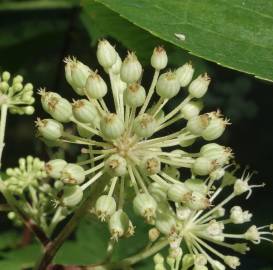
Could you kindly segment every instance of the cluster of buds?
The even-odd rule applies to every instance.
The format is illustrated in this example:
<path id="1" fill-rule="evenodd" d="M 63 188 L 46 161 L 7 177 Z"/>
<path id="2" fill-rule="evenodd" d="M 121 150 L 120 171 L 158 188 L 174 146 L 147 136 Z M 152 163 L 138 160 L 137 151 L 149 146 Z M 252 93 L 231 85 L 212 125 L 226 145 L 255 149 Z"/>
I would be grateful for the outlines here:
<path id="1" fill-rule="evenodd" d="M 230 267 L 236 268 L 239 262 L 235 257 L 222 255 L 205 242 L 210 241 L 243 253 L 246 249 L 246 245 L 236 244 L 228 244 L 223 241 L 231 235 L 224 233 L 225 225 L 229 223 L 240 224 L 250 220 L 251 214 L 237 207 L 232 209 L 229 218 L 225 220 L 220 219 L 224 216 L 224 205 L 233 198 L 245 192 L 251 193 L 253 186 L 248 185 L 249 177 L 238 179 L 226 172 L 233 157 L 231 149 L 212 141 L 220 137 L 229 123 L 219 111 L 202 113 L 203 104 L 201 99 L 207 91 L 210 81 L 208 74 L 202 74 L 195 77 L 191 63 L 187 63 L 172 71 L 160 72 L 167 67 L 168 58 L 165 50 L 161 47 L 155 48 L 151 57 L 151 64 L 154 69 L 154 75 L 147 92 L 141 81 L 143 69 L 135 53 L 129 52 L 123 62 L 114 47 L 107 40 L 101 40 L 98 45 L 97 52 L 98 61 L 109 78 L 110 87 L 102 76 L 75 58 L 65 58 L 65 74 L 67 82 L 81 98 L 70 102 L 53 91 L 40 90 L 42 106 L 52 118 L 36 120 L 38 131 L 44 139 L 53 142 L 62 142 L 81 145 L 83 153 L 88 154 L 88 158 L 76 164 L 68 164 L 64 161 L 56 160 L 48 162 L 52 168 L 48 171 L 62 189 L 73 189 L 82 194 L 74 201 L 76 206 L 80 201 L 83 191 L 104 178 L 108 179 L 102 194 L 98 198 L 92 212 L 96 214 L 101 221 L 107 222 L 113 239 L 132 235 L 134 227 L 124 210 L 124 205 L 130 188 L 135 194 L 132 202 L 135 212 L 169 239 L 172 254 L 181 254 L 184 259 L 180 245 L 185 240 L 190 253 L 194 255 L 193 263 L 197 269 L 206 269 L 206 262 L 210 263 L 214 269 L 223 269 L 222 264 L 208 256 L 206 249 L 219 256 Z M 215 199 L 224 187 L 234 185 L 233 193 L 216 206 L 212 207 Z M 190 153 L 189 148 L 197 140 L 207 141 L 198 152 Z M 175 109 L 169 110 L 166 105 L 171 99 L 183 97 Z M 76 124 L 77 134 L 69 132 L 66 126 L 70 123 Z M 190 177 L 181 180 L 180 173 L 181 169 L 188 170 Z M 165 135 L 161 135 L 171 127 L 182 126 L 184 127 Z M 113 102 L 107 104 L 105 95 L 113 96 Z M 175 260 L 168 260 L 175 265 L 180 263 Z M 251 239 L 244 234 L 243 239 Z M 79 166 L 86 166 L 85 170 Z"/>
<path id="2" fill-rule="evenodd" d="M 81 173 L 85 171 L 79 166 L 75 164 L 67 164 L 64 160 L 58 159 L 46 163 L 37 158 L 28 155 L 26 158 L 19 158 L 19 166 L 15 168 L 7 168 L 6 173 L 7 177 L 4 182 L 8 191 L 16 200 L 16 205 L 19 210 L 34 221 L 49 237 L 53 232 L 57 224 L 73 211 L 74 207 L 80 202 L 83 196 L 83 190 L 76 185 L 76 181 L 83 181 L 85 176 Z M 15 212 L 9 212 L 8 217 L 16 223 L 14 224 L 21 224 Z"/>
<path id="3" fill-rule="evenodd" d="M 207 201 L 200 197 L 193 198 L 193 204 L 187 204 L 181 198 L 182 182 L 179 189 L 178 187 L 169 194 L 168 198 L 160 197 L 155 195 L 159 193 L 154 190 L 155 196 L 159 204 L 158 213 L 155 226 L 159 231 L 169 239 L 170 250 L 166 261 L 172 270 L 177 269 L 176 266 L 181 264 L 181 269 L 186 270 L 192 267 L 197 270 L 205 270 L 209 269 L 209 265 L 215 270 L 224 270 L 226 265 L 235 270 L 240 264 L 240 259 L 236 256 L 223 254 L 220 250 L 224 248 L 238 253 L 245 254 L 249 249 L 247 241 L 258 244 L 263 240 L 273 242 L 273 225 L 259 227 L 252 225 L 244 233 L 235 234 L 226 232 L 229 224 L 244 224 L 251 221 L 252 215 L 249 211 L 245 211 L 239 206 L 235 206 L 231 207 L 230 211 L 227 211 L 227 204 L 240 195 L 252 192 L 252 189 L 263 185 L 249 185 L 251 174 L 244 173 L 241 178 L 236 178 L 234 169 L 232 173 L 226 172 L 223 178 L 210 186 L 210 180 L 206 181 L 199 181 L 193 180 L 189 188 L 193 191 L 198 191 L 207 196 Z M 186 246 L 187 253 L 183 256 L 170 259 L 172 254 L 176 252 L 180 254 L 182 246 Z M 160 255 L 155 256 L 155 269 L 166 269 L 163 263 L 165 259 L 161 259 L 162 263 L 158 266 L 157 257 L 164 258 Z M 224 189 L 232 187 L 230 194 L 217 202 Z M 174 201 L 174 206 L 170 207 L 167 201 Z M 188 180 L 182 183 L 186 186 Z M 211 206 L 208 210 L 206 204 Z M 188 196 L 184 191 L 183 196 Z M 217 246 L 221 247 L 218 251 Z M 179 258 L 179 262 L 175 261 Z"/>
<path id="4" fill-rule="evenodd" d="M 33 85 L 30 83 L 23 84 L 23 78 L 20 74 L 11 79 L 10 73 L 4 70 L 0 77 L 0 107 L 5 104 L 9 109 L 10 114 L 11 113 L 23 115 L 22 114 L 32 115 L 34 111 L 34 107 L 32 105 L 35 100 L 33 96 Z"/>

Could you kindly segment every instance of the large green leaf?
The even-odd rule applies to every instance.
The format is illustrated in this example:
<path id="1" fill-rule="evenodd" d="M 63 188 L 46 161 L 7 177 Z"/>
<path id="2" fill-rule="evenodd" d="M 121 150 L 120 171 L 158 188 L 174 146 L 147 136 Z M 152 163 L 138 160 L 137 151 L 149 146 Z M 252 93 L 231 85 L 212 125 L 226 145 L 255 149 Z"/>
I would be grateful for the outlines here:
<path id="1" fill-rule="evenodd" d="M 273 1 L 263 0 L 258 1 L 254 0 L 243 1 L 239 0 L 187 0 L 189 1 L 175 0 L 170 1 L 162 0 L 95 0 L 108 7 L 133 23 L 160 38 L 176 45 L 189 51 L 195 55 L 217 63 L 230 68 L 252 74 L 263 79 L 273 80 Z M 181 37 L 185 36 L 185 40 L 177 38 L 177 33 Z"/>
<path id="2" fill-rule="evenodd" d="M 156 37 L 125 19 L 121 17 L 115 12 L 109 9 L 103 5 L 92 0 L 82 0 L 82 4 L 83 10 L 81 14 L 81 19 L 86 29 L 92 40 L 92 45 L 96 44 L 98 39 L 104 38 L 110 36 L 121 43 L 125 47 L 131 50 L 135 51 L 142 64 L 147 65 L 150 60 L 151 54 L 155 46 L 162 45 L 167 50 L 169 58 L 169 64 L 176 66 L 180 65 L 187 61 L 191 60 L 197 68 L 197 72 L 205 71 L 204 63 L 197 58 L 189 55 L 184 51 L 174 45 L 160 39 L 161 38 Z M 117 51 L 121 52 L 120 47 Z"/>

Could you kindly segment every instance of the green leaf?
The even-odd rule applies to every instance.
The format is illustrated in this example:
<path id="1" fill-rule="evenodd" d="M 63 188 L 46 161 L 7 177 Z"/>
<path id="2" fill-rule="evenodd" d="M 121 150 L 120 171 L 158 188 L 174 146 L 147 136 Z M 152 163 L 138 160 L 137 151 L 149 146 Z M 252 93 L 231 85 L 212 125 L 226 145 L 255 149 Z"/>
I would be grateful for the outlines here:
<path id="1" fill-rule="evenodd" d="M 18 250 L 13 250 L 9 252 L 4 252 L 0 253 L 1 256 L 0 261 L 0 269 L 20 270 L 23 268 L 32 266 L 35 261 L 38 257 L 41 251 L 39 246 L 37 244 L 33 244 Z"/>
<path id="2" fill-rule="evenodd" d="M 187 1 L 175 0 L 171 1 L 159 0 L 96 0 L 122 16 L 134 24 L 142 28 L 160 38 L 187 50 L 195 55 L 217 63 L 223 66 L 255 75 L 257 77 L 273 81 L 273 62 L 272 58 L 273 52 L 273 2 L 266 0 L 257 1 L 255 0 L 244 1 L 238 0 L 223 0 L 219 1 L 209 0 L 196 1 L 192 0 Z M 177 38 L 177 34 L 185 36 L 185 40 Z"/>
<path id="3" fill-rule="evenodd" d="M 0 233 L 0 250 L 3 250 L 8 248 L 12 248 L 16 246 L 18 242 L 19 236 L 15 231 L 5 231 Z"/>
<path id="4" fill-rule="evenodd" d="M 107 8 L 103 5 L 89 0 L 83 0 L 82 3 L 83 10 L 81 14 L 81 19 L 88 33 L 92 39 L 92 45 L 94 46 L 97 42 L 97 40 L 110 36 L 121 43 L 125 47 L 131 50 L 135 51 L 142 64 L 147 65 L 150 61 L 151 54 L 155 46 L 162 45 L 167 50 L 170 64 L 176 66 L 180 65 L 189 60 L 193 61 L 194 65 L 199 67 L 199 71 L 205 71 L 204 63 L 200 62 L 199 59 L 189 55 L 186 52 L 175 46 L 154 36 L 121 17 L 116 13 Z M 121 51 L 119 47 L 118 49 L 119 53 Z"/>

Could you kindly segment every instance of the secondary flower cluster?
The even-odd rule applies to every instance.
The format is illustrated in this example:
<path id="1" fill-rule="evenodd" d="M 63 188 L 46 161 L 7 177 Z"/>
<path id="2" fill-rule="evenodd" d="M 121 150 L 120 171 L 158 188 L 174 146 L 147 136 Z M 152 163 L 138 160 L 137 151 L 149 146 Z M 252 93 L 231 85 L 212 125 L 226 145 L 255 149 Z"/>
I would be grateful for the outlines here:
<path id="1" fill-rule="evenodd" d="M 30 115 L 33 114 L 34 110 L 33 104 L 35 100 L 33 96 L 33 86 L 30 82 L 23 85 L 23 77 L 20 75 L 15 76 L 11 81 L 11 76 L 9 72 L 5 71 L 0 75 L 0 108 L 4 103 L 8 106 L 10 113 L 18 114 L 23 115 L 21 114 L 26 114 Z"/>
<path id="2" fill-rule="evenodd" d="M 37 120 L 36 124 L 41 137 L 51 142 L 64 142 L 81 145 L 83 153 L 88 154 L 89 158 L 76 164 L 59 159 L 52 160 L 46 164 L 47 173 L 61 190 L 69 190 L 71 196 L 62 203 L 74 207 L 82 201 L 84 191 L 104 177 L 108 179 L 103 192 L 98 197 L 93 211 L 101 221 L 107 221 L 113 239 L 132 235 L 134 227 L 124 209 L 125 200 L 130 200 L 130 189 L 134 190 L 133 206 L 136 213 L 141 216 L 169 240 L 172 254 L 181 254 L 176 256 L 175 267 L 180 264 L 182 251 L 179 247 L 184 240 L 194 262 L 202 255 L 200 262 L 201 267 L 194 269 L 206 269 L 207 260 L 216 269 L 224 269 L 224 265 L 211 257 L 207 251 L 223 259 L 226 264 L 233 268 L 239 266 L 239 260 L 235 257 L 223 255 L 209 245 L 207 241 L 244 253 L 247 249 L 244 244 L 228 244 L 224 240 L 231 237 L 259 242 L 263 238 L 260 230 L 253 226 L 245 234 L 239 235 L 226 234 L 222 231 L 227 223 L 241 224 L 250 220 L 251 214 L 237 206 L 230 209 L 230 217 L 224 220 L 224 205 L 236 196 L 246 192 L 251 192 L 253 186 L 248 185 L 249 176 L 238 179 L 225 172 L 233 156 L 230 148 L 211 142 L 221 136 L 229 122 L 218 112 L 201 113 L 203 106 L 201 99 L 207 91 L 210 81 L 207 73 L 195 77 L 192 65 L 187 63 L 173 71 L 160 72 L 167 67 L 168 57 L 162 46 L 155 48 L 151 57 L 151 64 L 154 69 L 154 75 L 147 92 L 141 83 L 143 69 L 134 52 L 129 52 L 123 62 L 115 49 L 108 41 L 103 40 L 98 43 L 97 58 L 109 78 L 110 90 L 106 82 L 99 74 L 75 58 L 65 58 L 65 73 L 67 81 L 80 98 L 71 102 L 56 93 L 40 89 L 41 102 L 44 109 L 52 118 Z M 233 193 L 213 208 L 214 201 L 224 188 L 233 184 Z M 196 153 L 191 153 L 188 149 L 198 138 L 208 142 Z M 184 97 L 174 109 L 168 110 L 166 104 L 173 98 L 178 98 Z M 66 123 L 75 123 L 78 134 L 73 134 L 65 129 Z M 169 132 L 171 127 L 182 126 L 178 130 Z M 188 177 L 179 177 L 182 171 Z M 113 102 L 105 102 L 110 96 Z"/>
<path id="3" fill-rule="evenodd" d="M 74 203 L 71 204 L 72 201 L 81 200 L 83 195 L 83 191 L 77 192 L 77 186 L 67 186 L 66 188 L 62 182 L 52 181 L 52 174 L 49 173 L 50 169 L 50 162 L 46 164 L 39 159 L 28 155 L 26 158 L 19 158 L 19 166 L 15 168 L 9 168 L 5 171 L 7 176 L 4 182 L 6 187 L 9 192 L 15 199 L 17 209 L 19 209 L 21 213 L 29 218 L 49 236 L 52 234 L 57 224 L 73 211 Z M 15 222 L 15 224 L 21 224 L 20 220 L 15 212 L 11 211 L 8 215 L 9 218 Z"/>

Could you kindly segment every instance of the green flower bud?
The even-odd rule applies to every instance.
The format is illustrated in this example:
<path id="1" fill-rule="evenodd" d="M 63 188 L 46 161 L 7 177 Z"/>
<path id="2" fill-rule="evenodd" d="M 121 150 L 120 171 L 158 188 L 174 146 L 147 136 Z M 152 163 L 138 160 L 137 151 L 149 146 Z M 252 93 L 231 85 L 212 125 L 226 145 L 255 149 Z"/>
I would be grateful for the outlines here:
<path id="1" fill-rule="evenodd" d="M 40 89 L 38 92 L 38 93 L 41 97 L 41 103 L 44 110 L 45 111 L 49 113 L 50 113 L 50 109 L 51 111 L 54 107 L 62 97 L 58 94 L 54 92 L 48 91 L 47 91 L 44 89 Z"/>
<path id="2" fill-rule="evenodd" d="M 108 72 L 108 71 L 112 72 L 112 73 L 117 75 L 118 74 L 120 73 L 121 65 L 122 65 L 122 61 L 119 55 L 117 53 L 117 58 L 115 63 L 113 64 L 109 70 L 108 69 L 104 68 L 106 69 L 104 69 L 107 74 Z"/>
<path id="3" fill-rule="evenodd" d="M 224 261 L 230 268 L 235 269 L 239 266 L 240 266 L 240 261 L 238 257 L 234 256 L 225 256 L 224 259 Z"/>
<path id="4" fill-rule="evenodd" d="M 122 135 L 124 131 L 124 124 L 117 115 L 113 113 L 110 113 L 101 118 L 100 123 L 100 128 L 103 135 L 109 139 L 116 139 Z"/>
<path id="5" fill-rule="evenodd" d="M 32 115 L 34 113 L 35 109 L 33 106 L 27 106 L 23 107 L 23 110 L 26 115 Z"/>
<path id="6" fill-rule="evenodd" d="M 83 127 L 79 125 L 76 126 L 77 130 L 77 131 L 80 136 L 80 137 L 87 138 L 92 138 L 90 137 L 94 136 L 94 132 L 93 134 L 90 130 Z M 93 128 L 94 127 L 90 124 L 84 124 L 88 126 L 89 126 Z"/>
<path id="7" fill-rule="evenodd" d="M 182 138 L 179 143 L 180 146 L 183 147 L 187 147 L 192 145 L 196 140 L 195 138 L 192 139 Z"/>
<path id="8" fill-rule="evenodd" d="M 179 178 L 180 180 L 180 173 L 178 169 L 172 166 L 167 166 L 169 165 L 165 166 L 163 170 L 164 172 L 165 173 L 173 178 L 178 180 Z"/>
<path id="9" fill-rule="evenodd" d="M 67 162 L 65 160 L 61 159 L 53 159 L 55 160 L 50 160 L 50 161 L 46 163 L 45 168 L 47 173 L 51 178 L 58 179 L 61 177 L 61 174 L 64 168 L 67 164 Z"/>
<path id="10" fill-rule="evenodd" d="M 96 99 L 100 99 L 102 98 L 106 95 L 107 91 L 107 86 L 104 80 L 102 79 L 100 75 L 95 72 L 93 72 L 88 76 L 85 87 L 85 92 L 88 97 Z"/>
<path id="11" fill-rule="evenodd" d="M 185 87 L 191 82 L 194 72 L 194 70 L 191 63 L 187 63 L 177 69 L 176 71 L 177 77 L 179 81 L 181 87 Z"/>
<path id="12" fill-rule="evenodd" d="M 171 184 L 168 190 L 168 194 L 167 192 L 168 198 L 172 201 L 182 203 L 188 200 L 191 195 L 191 192 L 187 186 L 183 183 L 178 183 L 176 184 Z"/>
<path id="13" fill-rule="evenodd" d="M 188 120 L 187 125 L 186 127 L 188 131 L 195 135 L 201 135 L 204 130 L 205 130 L 209 123 L 209 116 L 206 114 L 202 114 L 204 115 L 199 115 L 192 118 Z"/>
<path id="14" fill-rule="evenodd" d="M 135 108 L 140 106 L 143 105 L 144 102 L 146 97 L 146 94 L 145 90 L 140 84 L 136 83 L 130 83 L 127 88 L 124 92 L 124 98 L 126 105 L 130 106 Z"/>
<path id="15" fill-rule="evenodd" d="M 215 143 L 211 143 L 204 145 L 200 150 L 200 155 L 203 157 L 205 157 L 213 161 L 214 160 L 216 161 L 219 166 L 221 166 L 227 164 L 232 156 L 232 151 L 231 149 L 220 145 Z"/>
<path id="16" fill-rule="evenodd" d="M 36 126 L 37 126 L 39 132 L 42 136 L 43 137 L 48 140 L 55 140 L 59 139 L 62 135 L 63 131 L 63 125 L 60 123 L 52 119 L 45 119 L 41 120 L 38 118 L 36 122 Z"/>
<path id="17" fill-rule="evenodd" d="M 52 99 L 49 102 L 48 113 L 56 120 L 60 122 L 66 123 L 70 121 L 72 114 L 72 106 L 70 102 L 64 98 L 60 98 L 56 100 L 55 97 L 53 102 Z"/>
<path id="18" fill-rule="evenodd" d="M 170 236 L 176 232 L 176 221 L 175 217 L 168 212 L 161 212 L 157 214 L 155 222 L 155 226 L 161 233 L 165 235 Z"/>
<path id="19" fill-rule="evenodd" d="M 76 93 L 80 95 L 84 95 L 84 90 L 86 82 L 87 79 L 91 71 L 91 69 L 75 58 L 66 58 L 65 61 L 66 64 L 65 69 L 65 73 L 66 79 L 67 81 Z"/>
<path id="20" fill-rule="evenodd" d="M 118 54 L 117 53 L 115 49 L 107 40 L 103 39 L 104 40 L 100 40 L 98 44 L 97 51 L 96 53 L 99 64 L 106 69 L 108 69 L 112 67 L 116 62 Z"/>
<path id="21" fill-rule="evenodd" d="M 190 102 L 189 102 L 182 107 L 181 112 L 183 116 L 186 120 L 188 120 L 194 117 L 198 116 L 203 107 L 203 106 L 202 102 L 198 101 L 194 102 L 194 101 Z"/>
<path id="22" fill-rule="evenodd" d="M 124 211 L 120 209 L 121 210 L 116 211 L 111 217 L 109 221 L 109 229 L 113 239 L 114 239 L 117 241 L 120 237 L 124 236 L 127 231 L 129 227 L 129 219 L 127 215 Z"/>
<path id="23" fill-rule="evenodd" d="M 76 185 L 72 186 L 65 186 L 63 190 L 63 193 L 61 199 L 63 205 L 70 208 L 77 206 L 82 200 L 83 198 L 83 192 L 80 186 Z"/>
<path id="24" fill-rule="evenodd" d="M 107 220 L 115 213 L 116 209 L 116 203 L 115 199 L 111 196 L 106 195 L 102 195 L 97 199 L 95 207 L 96 214 L 101 221 L 103 221 Z"/>
<path id="25" fill-rule="evenodd" d="M 131 83 L 136 82 L 140 79 L 142 72 L 142 67 L 136 56 L 132 51 L 132 53 L 128 52 L 128 54 L 124 61 L 123 62 L 121 67 L 120 74 L 122 80 L 127 83 Z"/>
<path id="26" fill-rule="evenodd" d="M 148 114 L 145 113 L 135 118 L 134 123 L 134 127 L 133 127 L 135 134 L 139 136 L 140 137 L 150 137 L 155 131 L 157 127 L 157 123 L 155 118 Z"/>
<path id="27" fill-rule="evenodd" d="M 158 95 L 166 99 L 169 99 L 177 95 L 180 89 L 180 85 L 176 75 L 176 73 L 170 71 L 165 73 L 164 73 L 159 76 L 156 86 L 156 91 Z"/>
<path id="28" fill-rule="evenodd" d="M 72 106 L 73 116 L 79 121 L 83 123 L 96 123 L 99 116 L 97 110 L 93 104 L 89 101 L 85 99 L 80 99 L 82 100 L 78 100 L 74 101 Z"/>
<path id="29" fill-rule="evenodd" d="M 11 75 L 8 71 L 4 71 L 2 74 L 2 77 L 3 81 L 8 82 L 6 81 L 10 81 L 9 80 L 11 76 Z"/>
<path id="30" fill-rule="evenodd" d="M 200 210 L 207 209 L 210 205 L 209 199 L 205 196 L 207 195 L 198 192 L 194 192 L 190 195 L 192 196 L 187 200 L 186 205 L 188 207 L 193 210 Z"/>
<path id="31" fill-rule="evenodd" d="M 15 82 L 12 86 L 12 90 L 13 88 L 14 93 L 20 92 L 23 88 L 23 87 L 22 83 L 18 82 L 16 84 Z"/>
<path id="32" fill-rule="evenodd" d="M 7 92 L 9 88 L 9 84 L 5 81 L 1 81 L 3 82 L 0 82 L 0 90 L 2 93 L 6 93 Z"/>
<path id="33" fill-rule="evenodd" d="M 164 257 L 159 253 L 157 253 L 153 258 L 154 263 L 157 264 L 163 264 L 164 262 Z"/>
<path id="34" fill-rule="evenodd" d="M 152 242 L 154 242 L 159 238 L 160 234 L 161 233 L 157 230 L 159 229 L 153 228 L 149 230 L 148 233 L 149 240 Z"/>
<path id="35" fill-rule="evenodd" d="M 112 154 L 105 162 L 105 170 L 111 175 L 119 176 L 123 176 L 127 174 L 127 164 L 126 159 L 125 159 L 121 156 L 117 154 Z"/>
<path id="36" fill-rule="evenodd" d="M 155 182 L 154 182 L 150 184 L 149 183 L 148 189 L 149 193 L 154 197 L 157 202 L 167 201 L 167 188 L 166 188 L 159 184 Z"/>
<path id="37" fill-rule="evenodd" d="M 32 83 L 26 83 L 24 86 L 24 91 L 28 92 L 29 91 L 33 91 L 34 88 Z"/>
<path id="38" fill-rule="evenodd" d="M 74 185 L 83 183 L 85 179 L 85 172 L 83 168 L 79 165 L 72 163 L 68 163 L 63 169 L 61 175 L 61 179 L 65 184 Z"/>
<path id="39" fill-rule="evenodd" d="M 205 73 L 204 75 L 200 75 L 194 80 L 193 80 L 189 86 L 188 90 L 191 96 L 195 97 L 196 98 L 200 98 L 204 96 L 207 91 L 209 84 L 211 80 L 209 76 Z"/>
<path id="40" fill-rule="evenodd" d="M 214 140 L 218 138 L 224 133 L 226 125 L 228 124 L 228 121 L 220 117 L 219 116 L 218 112 L 217 112 L 210 115 L 210 119 L 208 123 L 208 126 L 202 131 L 201 135 L 205 140 L 209 141 Z"/>
<path id="41" fill-rule="evenodd" d="M 197 175 L 204 176 L 210 174 L 210 172 L 214 169 L 216 164 L 212 161 L 206 157 L 198 157 L 193 164 L 192 168 L 192 172 Z"/>
<path id="42" fill-rule="evenodd" d="M 151 57 L 151 66 L 157 70 L 159 70 L 163 69 L 167 66 L 168 60 L 167 54 L 163 47 L 156 47 L 153 52 L 152 56 Z"/>
<path id="43" fill-rule="evenodd" d="M 194 263 L 194 255 L 192 254 L 185 254 L 182 259 L 182 269 L 184 270 L 188 270 Z"/>
<path id="44" fill-rule="evenodd" d="M 20 75 L 16 75 L 13 79 L 12 85 L 13 83 L 13 85 L 17 83 L 22 83 L 23 81 L 23 77 Z"/>
<path id="45" fill-rule="evenodd" d="M 140 167 L 142 171 L 145 175 L 153 175 L 159 173 L 161 169 L 161 163 L 158 157 L 153 155 L 150 155 L 143 157 L 141 161 Z"/>
<path id="46" fill-rule="evenodd" d="M 157 204 L 154 198 L 150 195 L 146 193 L 138 193 L 135 197 L 133 201 L 133 205 L 135 213 L 145 218 L 147 222 L 149 222 L 153 221 L 156 215 Z"/>
<path id="47" fill-rule="evenodd" d="M 226 268 L 223 264 L 216 260 L 215 259 L 212 263 L 211 261 L 211 265 L 213 269 L 214 270 L 225 270 Z"/>
<path id="48" fill-rule="evenodd" d="M 191 178 L 185 181 L 185 186 L 190 190 L 194 192 L 197 192 L 205 195 L 206 193 L 207 195 L 208 189 L 208 188 L 206 184 L 205 184 L 203 180 L 194 178 Z"/>
<path id="49" fill-rule="evenodd" d="M 62 181 L 58 180 L 54 182 L 54 188 L 59 191 L 63 189 L 64 187 L 64 183 Z"/>

